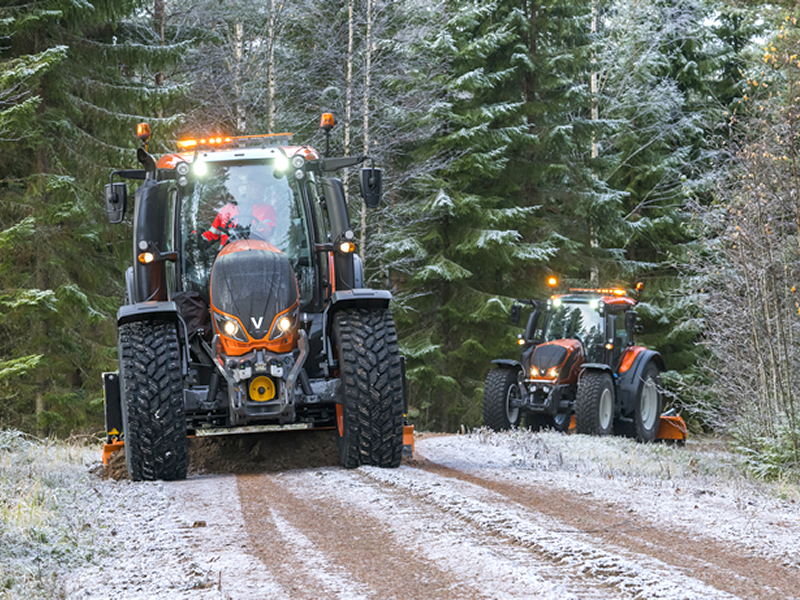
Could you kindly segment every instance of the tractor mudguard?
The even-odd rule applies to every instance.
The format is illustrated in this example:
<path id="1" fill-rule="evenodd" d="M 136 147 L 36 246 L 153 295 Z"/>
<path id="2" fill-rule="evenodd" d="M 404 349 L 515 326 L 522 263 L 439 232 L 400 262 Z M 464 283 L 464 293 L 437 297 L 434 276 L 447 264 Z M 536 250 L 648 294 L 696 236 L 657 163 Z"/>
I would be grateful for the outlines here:
<path id="1" fill-rule="evenodd" d="M 178 321 L 178 312 L 176 303 L 172 301 L 151 301 L 121 306 L 118 311 L 117 316 L 117 321 L 118 325 L 133 321 L 142 321 L 165 320 L 176 322 Z"/>
<path id="2" fill-rule="evenodd" d="M 619 373 L 617 382 L 621 411 L 622 415 L 628 415 L 632 413 L 635 407 L 636 400 L 639 396 L 641 392 L 642 383 L 642 375 L 646 366 L 653 360 L 661 373 L 665 370 L 665 364 L 662 357 L 658 352 L 641 347 L 633 347 L 628 350 L 635 352 L 632 365 L 626 370 Z"/>
<path id="3" fill-rule="evenodd" d="M 327 359 L 328 366 L 333 364 L 333 350 L 331 340 L 331 336 L 333 316 L 338 310 L 353 308 L 380 309 L 388 308 L 392 296 L 391 292 L 384 290 L 375 290 L 368 288 L 359 288 L 348 290 L 339 290 L 333 293 L 330 301 L 324 310 L 322 323 L 323 327 L 322 337 L 323 343 L 323 351 Z"/>
<path id="4" fill-rule="evenodd" d="M 392 298 L 391 292 L 384 290 L 375 290 L 367 288 L 359 288 L 357 289 L 336 291 L 332 294 L 331 301 L 325 312 L 330 314 L 341 308 L 387 308 Z"/>
<path id="5" fill-rule="evenodd" d="M 493 365 L 494 364 L 504 367 L 512 368 L 522 370 L 522 364 L 518 361 L 513 360 L 509 359 L 495 359 L 491 361 Z"/>
<path id="6" fill-rule="evenodd" d="M 607 372 L 613 375 L 612 377 L 616 378 L 616 375 L 613 370 L 610 366 L 604 363 L 584 363 L 581 367 L 579 378 L 588 370 L 598 370 Z"/>

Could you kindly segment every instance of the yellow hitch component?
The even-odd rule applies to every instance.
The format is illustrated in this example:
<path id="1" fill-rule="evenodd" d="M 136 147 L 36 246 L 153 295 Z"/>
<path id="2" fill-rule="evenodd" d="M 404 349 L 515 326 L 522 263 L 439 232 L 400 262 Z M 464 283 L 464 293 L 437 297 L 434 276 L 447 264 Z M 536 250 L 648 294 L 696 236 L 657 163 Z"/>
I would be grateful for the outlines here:
<path id="1" fill-rule="evenodd" d="M 274 398 L 276 392 L 274 383 L 269 377 L 263 376 L 258 376 L 251 381 L 249 388 L 249 394 L 251 399 L 258 402 L 268 401 Z"/>

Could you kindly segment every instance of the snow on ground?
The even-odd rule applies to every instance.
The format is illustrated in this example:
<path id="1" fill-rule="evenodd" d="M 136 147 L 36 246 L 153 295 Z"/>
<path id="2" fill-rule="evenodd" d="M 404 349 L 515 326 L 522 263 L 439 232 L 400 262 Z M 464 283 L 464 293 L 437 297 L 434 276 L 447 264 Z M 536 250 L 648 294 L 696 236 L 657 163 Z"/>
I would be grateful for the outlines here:
<path id="1" fill-rule="evenodd" d="M 66 577 L 67 598 L 123 598 L 127 600 L 151 600 L 155 598 L 189 599 L 258 598 L 271 593 L 276 586 L 266 578 L 238 577 L 239 573 L 262 573 L 264 567 L 247 552 L 243 519 L 234 476 L 195 477 L 183 482 L 156 482 L 104 481 L 97 488 L 105 499 L 98 516 L 106 525 L 104 556 L 91 566 L 71 571 Z"/>
<path id="2" fill-rule="evenodd" d="M 671 528 L 744 546 L 754 553 L 782 561 L 785 565 L 800 566 L 800 489 L 788 484 L 758 482 L 745 478 L 734 456 L 707 441 L 688 441 L 685 447 L 656 444 L 645 445 L 623 438 L 597 438 L 548 432 L 533 433 L 526 431 L 499 433 L 479 431 L 465 436 L 435 437 L 421 441 L 418 450 L 431 460 L 458 470 L 479 472 L 497 480 L 506 480 L 524 484 L 557 486 L 581 495 L 622 504 L 637 515 L 666 524 Z"/>
<path id="3" fill-rule="evenodd" d="M 319 468 L 286 470 L 272 475 L 277 483 L 306 501 L 341 506 L 383 524 L 399 548 L 407 548 L 436 568 L 452 574 L 473 597 L 508 598 L 731 598 L 728 594 L 687 577 L 654 557 L 635 555 L 618 548 L 594 544 L 589 537 L 558 534 L 560 524 L 545 516 L 515 509 L 489 489 L 411 466 L 388 470 L 364 467 L 351 471 L 327 466 Z M 745 547 L 752 553 L 797 568 L 800 555 L 800 517 L 796 506 L 800 493 L 795 485 L 757 483 L 744 477 L 736 461 L 720 444 L 690 441 L 685 447 L 637 444 L 631 440 L 521 431 L 498 433 L 479 431 L 464 435 L 432 436 L 417 440 L 417 457 L 487 480 L 530 486 L 547 486 L 624 508 L 636 517 L 668 524 L 671 534 L 711 538 Z M 94 482 L 99 498 L 97 519 L 102 525 L 104 549 L 91 565 L 64 573 L 66 598 L 123 598 L 130 600 L 157 598 L 290 598 L 285 586 L 270 575 L 269 567 L 250 550 L 235 475 L 202 475 L 180 482 L 135 483 L 111 480 Z M 336 557 L 312 545 L 302 532 L 273 511 L 273 520 L 282 537 L 310 567 L 336 572 Z M 334 578 L 329 584 L 333 597 L 374 597 L 359 582 Z M 581 573 L 587 574 L 587 587 L 581 587 Z"/>

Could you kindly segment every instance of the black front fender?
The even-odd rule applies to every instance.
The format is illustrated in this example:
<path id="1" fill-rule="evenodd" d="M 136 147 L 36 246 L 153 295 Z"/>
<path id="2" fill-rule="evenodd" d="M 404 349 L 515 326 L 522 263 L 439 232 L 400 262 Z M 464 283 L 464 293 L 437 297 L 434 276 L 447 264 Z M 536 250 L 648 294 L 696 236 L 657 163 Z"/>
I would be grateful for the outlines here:
<path id="1" fill-rule="evenodd" d="M 495 359 L 491 361 L 491 362 L 502 367 L 506 367 L 511 368 L 522 370 L 522 364 L 518 361 L 507 359 Z"/>
<path id="2" fill-rule="evenodd" d="M 152 321 L 157 320 L 177 322 L 178 316 L 177 305 L 172 301 L 151 301 L 120 306 L 117 315 L 117 321 L 118 325 L 134 321 Z"/>
<path id="3" fill-rule="evenodd" d="M 619 374 L 617 388 L 622 414 L 626 416 L 630 415 L 634 410 L 643 385 L 642 377 L 644 370 L 653 361 L 661 372 L 665 371 L 665 364 L 663 358 L 658 352 L 648 349 L 644 349 L 637 355 L 631 368 L 623 373 Z"/>
<path id="4" fill-rule="evenodd" d="M 385 290 L 374 290 L 367 288 L 358 288 L 349 290 L 340 290 L 333 293 L 330 301 L 325 308 L 322 325 L 323 352 L 327 358 L 327 366 L 333 365 L 333 348 L 331 340 L 332 323 L 333 315 L 339 310 L 364 308 L 369 310 L 388 309 L 392 296 L 390 292 Z"/>

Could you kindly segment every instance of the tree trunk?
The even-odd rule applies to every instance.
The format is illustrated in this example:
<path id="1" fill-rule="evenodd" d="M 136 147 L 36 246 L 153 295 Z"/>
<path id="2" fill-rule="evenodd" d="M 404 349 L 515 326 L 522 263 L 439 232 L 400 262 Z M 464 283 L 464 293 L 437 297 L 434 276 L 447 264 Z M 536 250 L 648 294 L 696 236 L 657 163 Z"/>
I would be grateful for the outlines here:
<path id="1" fill-rule="evenodd" d="M 590 81 L 591 105 L 591 119 L 594 123 L 599 120 L 598 86 L 596 66 L 596 55 L 592 50 Z M 590 287 L 599 287 L 600 283 L 599 268 L 595 260 L 593 261 L 590 268 Z M 592 0 L 591 9 L 591 30 L 592 38 L 594 38 L 597 31 L 597 0 Z M 593 164 L 592 170 L 594 171 L 594 162 L 598 155 L 598 146 L 596 134 L 596 124 L 592 129 L 591 157 Z M 590 247 L 594 250 L 599 248 L 599 242 L 597 232 L 594 225 L 590 224 L 589 232 L 590 236 Z"/>
<path id="2" fill-rule="evenodd" d="M 365 71 L 365 84 L 363 104 L 363 139 L 364 143 L 363 148 L 363 156 L 369 155 L 369 146 L 370 142 L 369 131 L 369 119 L 371 82 L 372 42 L 373 8 L 374 0 L 367 0 L 367 12 L 366 35 L 365 46 L 366 50 Z M 363 262 L 365 260 L 367 227 L 366 216 L 366 207 L 364 203 L 360 203 L 361 211 L 361 233 L 360 254 Z"/>
<path id="3" fill-rule="evenodd" d="M 234 47 L 233 60 L 228 60 L 228 66 L 232 76 L 234 92 L 234 112 L 236 120 L 236 127 L 239 134 L 245 133 L 246 129 L 246 111 L 242 70 L 242 64 L 244 56 L 244 26 L 242 22 L 237 22 L 233 24 L 233 31 L 228 33 L 228 42 Z"/>
<path id="4" fill-rule="evenodd" d="M 275 50 L 276 28 L 276 0 L 271 0 L 269 23 L 268 30 L 269 42 L 269 55 L 267 67 L 267 78 L 269 99 L 268 100 L 268 133 L 275 133 Z"/>

